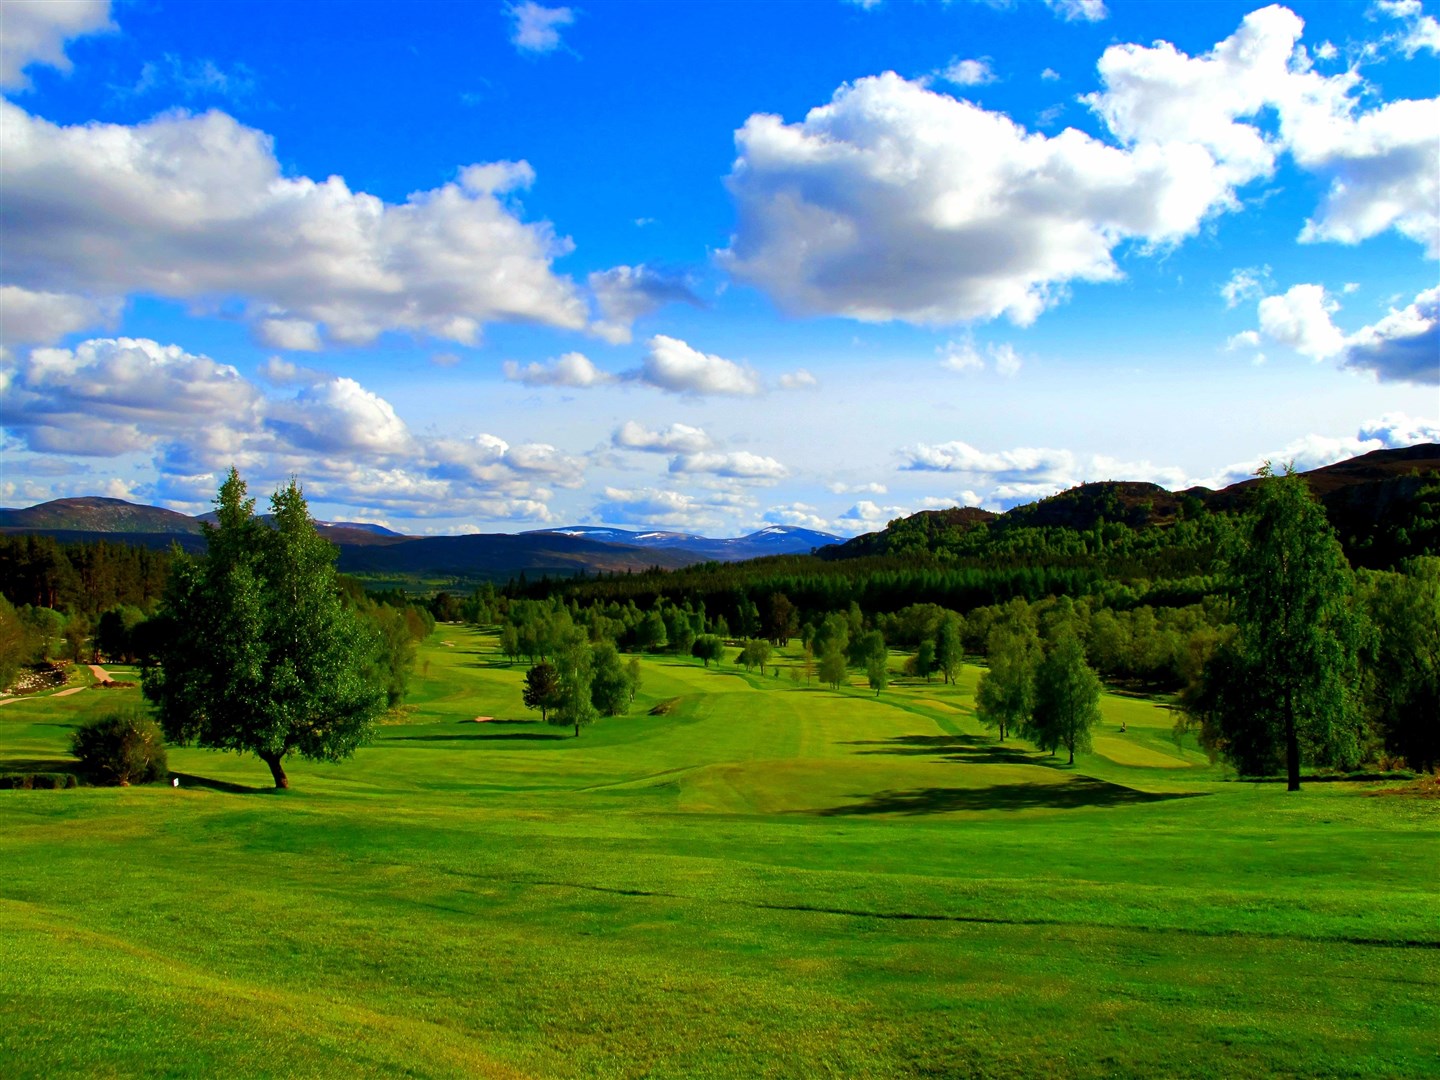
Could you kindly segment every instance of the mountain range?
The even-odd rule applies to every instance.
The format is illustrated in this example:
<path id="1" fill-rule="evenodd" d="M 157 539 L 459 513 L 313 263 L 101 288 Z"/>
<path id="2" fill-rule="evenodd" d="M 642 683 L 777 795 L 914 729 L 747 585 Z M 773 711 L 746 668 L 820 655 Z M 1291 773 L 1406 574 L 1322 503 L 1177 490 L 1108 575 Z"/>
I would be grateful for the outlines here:
<path id="1" fill-rule="evenodd" d="M 790 526 L 770 526 L 741 537 L 716 539 L 689 533 L 577 526 L 501 534 L 425 537 L 406 536 L 379 525 L 355 522 L 317 522 L 318 530 L 339 547 L 341 571 L 377 575 L 419 575 L 460 578 L 501 578 L 523 571 L 535 573 L 619 572 L 815 552 L 832 559 L 890 552 L 894 535 L 917 536 L 997 522 L 1017 526 L 1057 526 L 1090 530 L 1101 520 L 1134 526 L 1161 525 L 1192 513 L 1238 509 L 1257 480 L 1250 479 L 1217 491 L 1198 487 L 1174 493 L 1155 484 L 1118 481 L 1088 483 L 1001 514 L 974 508 L 925 511 L 893 524 L 899 527 L 844 540 L 830 533 Z M 1440 443 L 1376 451 L 1303 474 L 1343 538 L 1371 531 L 1399 506 L 1414 502 L 1425 485 L 1440 477 Z M 110 498 L 82 497 L 57 500 L 22 509 L 0 509 L 0 533 L 39 533 L 65 540 L 109 540 L 158 548 L 177 543 L 189 551 L 203 550 L 202 523 L 214 515 L 189 516 L 165 509 Z"/>

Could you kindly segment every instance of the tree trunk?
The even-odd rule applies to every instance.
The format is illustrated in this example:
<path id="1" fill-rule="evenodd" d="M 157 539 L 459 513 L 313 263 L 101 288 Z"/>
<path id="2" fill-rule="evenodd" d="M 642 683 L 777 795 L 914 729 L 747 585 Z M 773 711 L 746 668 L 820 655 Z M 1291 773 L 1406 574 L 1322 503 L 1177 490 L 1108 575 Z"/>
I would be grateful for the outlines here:
<path id="1" fill-rule="evenodd" d="M 574 734 L 577 739 L 580 735 L 580 726 L 577 720 L 574 726 Z"/>
<path id="2" fill-rule="evenodd" d="M 288 778 L 283 768 L 282 761 L 282 755 L 260 752 L 258 756 L 270 767 L 276 789 L 289 789 Z"/>
<path id="3" fill-rule="evenodd" d="M 1069 755 L 1068 764 L 1073 766 L 1074 762 L 1074 750 L 1072 745 L 1069 749 Z"/>
<path id="4" fill-rule="evenodd" d="M 1287 791 L 1300 791 L 1300 770 L 1298 736 L 1292 710 L 1287 716 L 1286 724 Z"/>

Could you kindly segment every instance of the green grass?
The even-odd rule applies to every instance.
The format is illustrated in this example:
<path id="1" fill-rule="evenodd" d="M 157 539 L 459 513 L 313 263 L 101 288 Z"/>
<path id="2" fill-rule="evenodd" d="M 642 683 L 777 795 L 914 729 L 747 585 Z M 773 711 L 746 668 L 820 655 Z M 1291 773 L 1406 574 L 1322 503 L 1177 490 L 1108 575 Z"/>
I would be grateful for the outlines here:
<path id="1" fill-rule="evenodd" d="M 1106 696 L 1104 730 L 1074 768 L 983 732 L 973 717 L 974 667 L 954 686 L 901 681 L 878 697 L 860 687 L 834 691 L 662 657 L 647 658 L 644 690 L 630 717 L 602 719 L 576 740 L 520 707 L 521 668 L 498 661 L 491 638 L 446 625 L 424 646 L 408 709 L 350 762 L 335 767 L 295 762 L 290 793 L 267 792 L 267 769 L 254 758 L 172 749 L 183 787 L 0 793 L 0 1075 L 755 1076 L 1440 1076 L 1440 799 L 1375 794 L 1397 784 L 1313 783 L 1294 796 L 1280 784 L 1233 783 L 1192 746 L 1176 749 L 1168 710 L 1146 699 Z M 0 769 L 63 760 L 70 728 L 139 691 L 111 689 L 0 707 Z"/>

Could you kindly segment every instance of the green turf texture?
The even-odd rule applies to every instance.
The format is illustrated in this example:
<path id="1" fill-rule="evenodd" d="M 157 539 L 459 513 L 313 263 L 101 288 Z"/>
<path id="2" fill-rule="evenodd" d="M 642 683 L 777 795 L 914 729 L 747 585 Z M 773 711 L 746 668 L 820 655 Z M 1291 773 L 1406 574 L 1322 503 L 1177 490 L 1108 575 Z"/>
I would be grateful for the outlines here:
<path id="1" fill-rule="evenodd" d="M 290 793 L 267 792 L 268 771 L 257 759 L 188 749 L 170 751 L 183 787 L 0 792 L 0 1072 L 4 1076 L 1227 1077 L 1242 1076 L 1408 1077 L 1440 1074 L 1440 799 L 1386 793 L 1399 783 L 1309 783 L 1301 793 L 1236 780 L 1170 739 L 1171 713 L 1155 701 L 1106 695 L 1095 750 L 1070 768 L 1011 740 L 1001 747 L 973 718 L 974 666 L 953 686 L 900 679 L 877 698 L 860 684 L 838 691 L 660 656 L 644 661 L 644 689 L 630 717 L 601 719 L 580 737 L 538 723 L 519 703 L 523 666 L 503 664 L 489 635 L 445 625 L 422 648 L 408 707 L 344 765 L 292 764 Z M 0 707 L 0 772 L 65 768 L 70 730 L 139 691 L 106 689 Z"/>

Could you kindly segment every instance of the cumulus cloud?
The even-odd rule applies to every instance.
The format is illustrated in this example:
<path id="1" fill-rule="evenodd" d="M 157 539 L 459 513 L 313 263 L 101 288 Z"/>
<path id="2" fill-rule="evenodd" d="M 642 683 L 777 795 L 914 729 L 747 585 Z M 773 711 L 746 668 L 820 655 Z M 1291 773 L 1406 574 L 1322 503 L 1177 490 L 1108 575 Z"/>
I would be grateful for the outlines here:
<path id="1" fill-rule="evenodd" d="M 23 89 L 30 85 L 24 69 L 33 64 L 49 66 L 67 74 L 73 66 L 65 51 L 65 43 L 73 38 L 116 29 L 110 18 L 110 0 L 7 0 L 4 6 L 4 32 L 0 36 L 0 88 Z"/>
<path id="2" fill-rule="evenodd" d="M 640 525 L 652 527 L 670 527 L 688 531 L 699 531 L 716 527 L 732 517 L 735 512 L 750 509 L 753 505 L 751 500 L 735 493 L 713 492 L 699 496 L 677 491 L 651 488 L 625 489 L 606 487 L 601 500 L 595 504 L 591 517 L 596 521 L 617 525 Z"/>
<path id="3" fill-rule="evenodd" d="M 648 341 L 648 349 L 641 366 L 631 377 L 650 386 L 672 393 L 694 395 L 753 396 L 761 392 L 760 379 L 753 369 L 715 355 L 702 353 L 682 340 L 657 334 Z"/>
<path id="4" fill-rule="evenodd" d="M 832 525 L 827 519 L 820 515 L 817 507 L 803 502 L 794 502 L 769 507 L 763 512 L 762 521 L 771 524 L 793 526 L 817 531 L 828 532 L 832 530 Z"/>
<path id="5" fill-rule="evenodd" d="M 1169 44 L 1111 46 L 1097 63 L 1102 89 L 1084 99 L 1104 124 L 1109 142 L 1068 129 L 1052 137 L 1028 131 L 1008 118 L 888 73 L 847 84 L 796 124 L 765 113 L 751 116 L 737 134 L 738 156 L 727 182 L 738 210 L 736 229 L 720 260 L 736 279 L 760 287 L 790 312 L 936 324 L 1005 316 L 1023 326 L 1062 298 L 1069 283 L 1112 281 L 1121 276 L 1113 254 L 1126 241 L 1160 249 L 1193 235 L 1210 216 L 1240 209 L 1239 188 L 1273 173 L 1280 154 L 1330 183 L 1300 239 L 1354 243 L 1392 228 L 1440 253 L 1440 170 L 1435 169 L 1433 132 L 1440 129 L 1440 99 L 1388 102 L 1367 109 L 1369 89 L 1353 70 L 1326 77 L 1314 71 L 1299 40 L 1304 23 L 1286 8 L 1272 6 L 1249 14 L 1234 33 L 1202 56 L 1189 56 Z"/>
<path id="6" fill-rule="evenodd" d="M 1227 343 L 1227 348 L 1259 348 L 1263 340 L 1279 344 L 1318 361 L 1339 356 L 1343 367 L 1373 373 L 1378 380 L 1430 384 L 1440 383 L 1440 287 L 1425 290 L 1404 308 L 1392 308 L 1385 317 L 1346 336 L 1331 318 L 1340 308 L 1338 301 L 1319 284 L 1299 284 L 1282 294 L 1264 297 L 1258 304 L 1259 329 L 1234 334 Z"/>
<path id="7" fill-rule="evenodd" d="M 882 506 L 870 500 L 860 500 L 836 518 L 834 523 L 842 530 L 857 533 L 876 531 L 883 528 L 891 521 L 907 515 L 909 511 L 903 506 Z"/>
<path id="8" fill-rule="evenodd" d="M 779 376 L 778 383 L 779 387 L 784 390 L 805 390 L 818 389 L 819 381 L 816 376 L 806 369 L 801 368 L 793 372 L 783 373 Z"/>
<path id="9" fill-rule="evenodd" d="M 669 468 L 672 473 L 693 474 L 700 473 L 735 479 L 770 481 L 781 479 L 788 475 L 788 470 L 779 462 L 773 458 L 744 451 L 724 452 L 708 451 L 680 454 L 671 461 Z"/>
<path id="10" fill-rule="evenodd" d="M 1270 173 L 1276 154 L 1285 150 L 1300 167 L 1331 180 L 1329 191 L 1299 237 L 1304 241 L 1333 240 L 1352 244 L 1392 228 L 1426 246 L 1432 255 L 1440 254 L 1440 178 L 1435 167 L 1433 131 L 1440 129 L 1440 99 L 1392 101 L 1365 111 L 1359 101 L 1368 88 L 1354 69 L 1326 77 L 1314 71 L 1299 41 L 1304 22 L 1287 8 L 1273 5 L 1247 15 L 1237 32 L 1205 56 L 1189 57 L 1164 41 L 1150 48 L 1124 44 L 1107 49 L 1098 66 L 1107 89 L 1086 99 L 1116 135 L 1128 143 L 1143 140 L 1200 145 L 1213 155 L 1233 184 Z M 1279 115 L 1278 138 L 1268 139 L 1254 120 L 1269 108 Z"/>
<path id="11" fill-rule="evenodd" d="M 262 320 L 256 324 L 257 335 L 262 342 L 272 347 L 289 351 L 320 351 L 323 347 L 318 326 L 314 323 L 304 319 L 271 318 Z"/>
<path id="12" fill-rule="evenodd" d="M 286 393 L 266 393 L 227 364 L 144 339 L 91 339 L 71 349 L 35 348 L 0 381 L 0 423 L 16 440 L 13 451 L 112 458 L 150 453 L 157 473 L 152 496 L 177 505 L 204 503 L 212 496 L 223 472 L 233 464 L 257 484 L 278 483 L 290 474 L 303 475 L 310 496 L 354 507 L 354 515 L 388 513 L 401 517 L 454 517 L 468 515 L 497 520 L 549 520 L 550 487 L 576 487 L 584 481 L 585 463 L 547 443 L 511 443 L 489 433 L 463 438 L 420 437 L 411 432 L 388 401 L 353 380 L 306 369 L 274 357 L 261 372 L 278 387 L 299 387 Z"/>
<path id="13" fill-rule="evenodd" d="M 975 59 L 967 59 L 953 58 L 949 64 L 940 74 L 943 79 L 958 86 L 971 86 L 987 84 L 996 81 L 996 76 L 991 67 L 991 60 L 987 57 Z"/>
<path id="14" fill-rule="evenodd" d="M 1007 118 L 887 73 L 842 87 L 828 105 L 811 110 L 802 124 L 785 125 L 777 116 L 753 115 L 737 135 L 740 155 L 727 181 L 739 211 L 737 229 L 721 260 L 735 277 L 766 289 L 786 309 L 803 314 L 840 314 L 866 321 L 901 319 L 928 325 L 1006 315 L 1023 326 L 1060 298 L 1067 282 L 1112 280 L 1120 276 L 1111 253 L 1125 238 L 1172 242 L 1194 231 L 1210 208 L 1229 203 L 1231 177 L 1220 170 L 1203 146 L 1143 144 L 1132 149 L 1112 147 L 1070 128 L 1053 138 L 1028 132 Z"/>
<path id="15" fill-rule="evenodd" d="M 22 288 L 117 296 L 140 292 L 184 300 L 241 300 L 265 337 L 279 347 L 310 348 L 316 340 L 303 324 L 323 328 L 324 338 L 341 343 L 366 343 L 385 331 L 404 331 L 472 344 L 490 321 L 528 321 L 577 330 L 585 325 L 585 305 L 573 283 L 551 272 L 551 259 L 572 249 L 547 223 L 523 223 L 506 197 L 532 183 L 533 171 L 522 161 L 464 167 L 456 180 L 393 205 L 349 187 L 336 175 L 322 181 L 282 175 L 269 136 L 214 110 L 200 115 L 169 113 L 134 127 L 109 124 L 57 126 L 0 100 L 0 209 L 7 223 L 0 275 Z"/>
<path id="16" fill-rule="evenodd" d="M 253 427 L 261 415 L 262 395 L 231 366 L 144 339 L 117 338 L 86 341 L 72 349 L 40 348 L 32 350 L 0 395 L 0 424 L 19 436 L 30 450 L 93 456 L 111 456 L 151 448 L 162 439 L 197 434 L 214 425 Z"/>
<path id="17" fill-rule="evenodd" d="M 651 430 L 632 420 L 621 425 L 612 435 L 612 444 L 617 448 L 669 454 L 703 452 L 712 448 L 713 442 L 703 429 L 680 423 L 673 423 L 663 430 Z"/>
<path id="18" fill-rule="evenodd" d="M 1330 318 L 1340 307 L 1322 286 L 1313 284 L 1295 285 L 1284 294 L 1264 297 L 1257 306 L 1262 336 L 1315 360 L 1321 360 L 1336 355 L 1344 349 L 1345 337 Z"/>
<path id="19" fill-rule="evenodd" d="M 1348 336 L 1343 363 L 1347 367 L 1372 372 L 1380 381 L 1400 381 L 1427 384 L 1440 384 L 1440 286 L 1420 293 L 1412 303 L 1401 309 L 1392 309 L 1384 318 Z"/>
<path id="20" fill-rule="evenodd" d="M 30 290 L 11 285 L 0 285 L 0 348 L 22 344 L 51 344 L 68 334 L 113 322 L 119 313 L 121 304 L 113 299 L 98 299 L 64 293 Z"/>
<path id="21" fill-rule="evenodd" d="M 592 326 L 592 331 L 605 340 L 616 345 L 631 342 L 633 323 L 672 302 L 682 302 L 701 307 L 701 302 L 682 276 L 660 271 L 641 265 L 633 267 L 624 265 L 590 274 L 587 281 L 603 317 Z"/>
<path id="22" fill-rule="evenodd" d="M 842 482 L 835 482 L 827 485 L 827 489 L 834 494 L 867 494 L 884 495 L 889 492 L 885 484 L 875 482 L 850 485 Z"/>
<path id="23" fill-rule="evenodd" d="M 1440 423 L 1415 418 L 1403 413 L 1392 413 L 1361 425 L 1354 436 L 1333 436 L 1314 434 L 1302 436 L 1279 448 L 1245 461 L 1233 464 L 1198 482 L 1207 487 L 1218 489 L 1253 477 L 1263 462 L 1269 461 L 1277 465 L 1292 463 L 1297 471 L 1309 471 L 1377 450 L 1401 448 L 1427 442 L 1440 442 Z"/>
<path id="24" fill-rule="evenodd" d="M 547 8 L 530 0 L 510 6 L 507 10 L 512 22 L 511 42 L 523 53 L 544 54 L 554 51 L 561 46 L 560 30 L 573 24 L 575 17 L 570 7 Z"/>
<path id="25" fill-rule="evenodd" d="M 505 378 L 531 387 L 552 386 L 576 388 L 589 388 L 616 382 L 616 377 L 599 369 L 583 354 L 572 351 L 547 364 L 533 362 L 523 367 L 515 361 L 505 361 L 502 367 Z"/>

